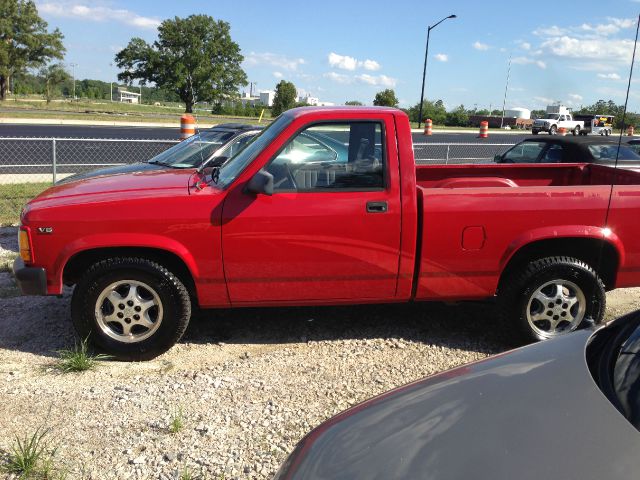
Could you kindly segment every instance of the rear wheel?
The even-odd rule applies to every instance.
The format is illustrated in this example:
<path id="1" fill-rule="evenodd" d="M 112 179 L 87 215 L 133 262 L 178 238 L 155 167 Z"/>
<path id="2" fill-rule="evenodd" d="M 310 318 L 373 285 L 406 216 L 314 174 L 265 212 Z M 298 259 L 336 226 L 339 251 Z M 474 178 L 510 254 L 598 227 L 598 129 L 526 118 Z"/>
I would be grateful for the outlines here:
<path id="1" fill-rule="evenodd" d="M 537 130 L 532 130 L 532 134 L 534 135 L 538 135 L 539 133 L 539 131 Z"/>
<path id="2" fill-rule="evenodd" d="M 95 346 L 119 359 L 128 360 L 148 360 L 168 350 L 180 339 L 188 325 L 191 314 L 191 302 L 187 290 L 178 278 L 161 265 L 143 258 L 114 258 L 101 261 L 91 266 L 76 286 L 71 303 L 73 323 L 79 335 L 90 340 Z"/>
<path id="3" fill-rule="evenodd" d="M 603 319 L 606 302 L 604 286 L 597 274 L 590 266 L 580 260 L 569 257 L 548 257 L 531 262 L 521 272 L 516 272 L 504 279 L 499 296 L 500 319 L 510 327 L 515 327 L 515 333 L 519 343 L 549 339 L 571 332 L 589 323 L 599 324 Z"/>
<path id="4" fill-rule="evenodd" d="M 580 133 L 580 127 L 578 126 L 576 126 L 573 131 L 573 136 L 578 136 Z"/>

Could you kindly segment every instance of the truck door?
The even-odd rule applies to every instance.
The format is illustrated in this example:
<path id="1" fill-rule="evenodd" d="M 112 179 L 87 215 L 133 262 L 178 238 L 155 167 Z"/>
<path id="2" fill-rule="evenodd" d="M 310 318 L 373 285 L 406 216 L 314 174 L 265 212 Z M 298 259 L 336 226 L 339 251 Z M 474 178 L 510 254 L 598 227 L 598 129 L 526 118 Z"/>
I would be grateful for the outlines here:
<path id="1" fill-rule="evenodd" d="M 313 124 L 297 132 L 262 168 L 274 176 L 274 191 L 272 196 L 250 194 L 238 188 L 230 192 L 224 206 L 222 234 L 225 274 L 231 303 L 250 303 L 322 301 L 389 299 L 394 298 L 398 273 L 400 244 L 401 208 L 394 124 L 391 118 L 386 121 L 348 121 Z"/>

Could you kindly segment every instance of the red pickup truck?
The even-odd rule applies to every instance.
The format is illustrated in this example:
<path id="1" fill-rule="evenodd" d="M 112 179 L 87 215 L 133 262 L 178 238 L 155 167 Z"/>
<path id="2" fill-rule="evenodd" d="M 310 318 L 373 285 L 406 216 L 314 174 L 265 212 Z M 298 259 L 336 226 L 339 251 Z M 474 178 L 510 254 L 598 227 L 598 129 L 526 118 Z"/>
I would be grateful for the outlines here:
<path id="1" fill-rule="evenodd" d="M 488 299 L 497 296 L 498 312 L 505 324 L 523 339 L 546 339 L 603 319 L 606 289 L 640 285 L 640 174 L 596 164 L 548 164 L 415 166 L 408 117 L 399 110 L 382 108 L 309 108 L 287 111 L 220 169 L 143 172 L 92 178 L 52 187 L 25 206 L 20 233 L 20 255 L 13 270 L 24 294 L 60 295 L 64 285 L 75 285 L 71 316 L 79 334 L 118 358 L 149 359 L 169 349 L 184 333 L 193 309 L 265 306 Z"/>

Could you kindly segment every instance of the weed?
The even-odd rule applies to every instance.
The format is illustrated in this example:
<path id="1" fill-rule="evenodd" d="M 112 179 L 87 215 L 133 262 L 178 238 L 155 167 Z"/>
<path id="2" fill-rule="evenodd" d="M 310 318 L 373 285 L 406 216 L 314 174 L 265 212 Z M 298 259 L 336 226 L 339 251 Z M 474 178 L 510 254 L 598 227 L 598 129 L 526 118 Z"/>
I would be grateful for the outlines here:
<path id="1" fill-rule="evenodd" d="M 110 356 L 102 354 L 94 355 L 89 352 L 87 339 L 83 339 L 78 345 L 77 341 L 72 349 L 66 349 L 58 351 L 59 358 L 55 366 L 56 369 L 63 373 L 78 372 L 94 369 L 97 365 L 97 361 L 110 359 Z"/>
<path id="2" fill-rule="evenodd" d="M 27 436 L 20 438 L 16 436 L 15 443 L 11 448 L 6 463 L 1 468 L 7 473 L 19 475 L 22 478 L 38 477 L 43 478 L 51 478 L 54 469 L 53 462 L 53 457 L 56 449 L 49 451 L 45 437 L 48 433 L 49 429 L 38 428 L 31 436 Z"/>
<path id="3" fill-rule="evenodd" d="M 179 407 L 177 411 L 173 414 L 168 428 L 170 433 L 175 434 L 179 432 L 183 429 L 184 425 L 184 417 L 182 407 Z"/>

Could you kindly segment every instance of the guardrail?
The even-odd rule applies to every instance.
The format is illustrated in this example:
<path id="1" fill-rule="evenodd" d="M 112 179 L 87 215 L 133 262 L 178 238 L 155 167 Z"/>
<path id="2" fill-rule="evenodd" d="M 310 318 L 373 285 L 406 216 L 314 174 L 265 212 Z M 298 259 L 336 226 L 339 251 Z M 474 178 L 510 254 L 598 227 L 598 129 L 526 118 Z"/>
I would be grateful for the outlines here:
<path id="1" fill-rule="evenodd" d="M 17 183 L 53 182 L 70 175 L 103 167 L 114 166 L 146 161 L 177 143 L 179 140 L 122 139 L 0 137 L 0 184 Z M 514 144 L 510 143 L 429 143 L 414 143 L 414 152 L 417 164 L 454 164 L 491 162 L 496 154 L 501 154 Z"/>

